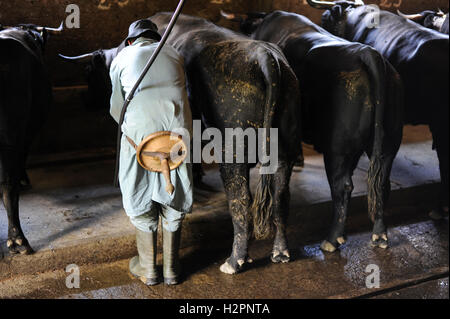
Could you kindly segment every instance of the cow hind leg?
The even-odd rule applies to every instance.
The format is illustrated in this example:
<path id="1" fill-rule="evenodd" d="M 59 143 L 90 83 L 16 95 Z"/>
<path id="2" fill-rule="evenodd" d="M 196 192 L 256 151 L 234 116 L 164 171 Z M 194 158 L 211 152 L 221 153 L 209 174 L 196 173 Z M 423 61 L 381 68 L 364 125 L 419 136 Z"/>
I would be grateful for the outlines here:
<path id="1" fill-rule="evenodd" d="M 8 235 L 7 246 L 10 253 L 15 254 L 29 254 L 33 252 L 33 251 L 24 235 L 20 224 L 19 215 L 19 187 L 6 186 L 2 186 L 2 199 L 8 215 Z"/>
<path id="2" fill-rule="evenodd" d="M 289 192 L 289 183 L 293 165 L 285 162 L 280 162 L 276 173 L 275 173 L 273 189 L 274 190 L 273 201 L 273 220 L 275 227 L 275 238 L 271 257 L 271 261 L 275 263 L 286 263 L 290 261 L 290 254 L 289 252 L 286 234 L 287 220 L 289 212 L 290 193 Z"/>
<path id="3" fill-rule="evenodd" d="M 248 263 L 252 262 L 248 255 L 248 242 L 250 237 L 249 224 L 251 219 L 250 215 L 251 195 L 249 187 L 249 168 L 244 164 L 225 164 L 220 167 L 221 175 L 226 193 L 234 230 L 234 238 L 231 255 L 220 268 L 223 273 L 230 274 L 234 274 L 240 271 Z"/>
<path id="4" fill-rule="evenodd" d="M 324 154 L 325 165 L 332 196 L 333 206 L 333 217 L 331 229 L 327 238 L 327 239 L 322 242 L 321 247 L 322 250 L 328 252 L 334 252 L 338 247 L 346 242 L 345 227 L 349 203 L 354 186 L 353 187 L 352 176 L 361 154 L 349 156 L 330 154 Z"/>
<path id="5" fill-rule="evenodd" d="M 437 127 L 433 127 L 433 140 L 435 144 L 439 162 L 439 166 L 441 179 L 439 198 L 435 209 L 430 213 L 430 217 L 434 219 L 440 219 L 444 217 L 449 211 L 449 146 L 448 129 L 447 125 L 442 125 Z"/>
<path id="6" fill-rule="evenodd" d="M 372 235 L 371 242 L 372 246 L 385 249 L 388 248 L 388 242 L 387 229 L 384 222 L 384 211 L 390 195 L 391 188 L 390 179 L 390 175 L 395 155 L 384 155 L 379 159 L 379 163 L 374 163 L 375 159 L 371 159 L 371 164 L 370 164 L 368 180 L 369 195 L 368 197 L 369 215 L 374 225 Z"/>

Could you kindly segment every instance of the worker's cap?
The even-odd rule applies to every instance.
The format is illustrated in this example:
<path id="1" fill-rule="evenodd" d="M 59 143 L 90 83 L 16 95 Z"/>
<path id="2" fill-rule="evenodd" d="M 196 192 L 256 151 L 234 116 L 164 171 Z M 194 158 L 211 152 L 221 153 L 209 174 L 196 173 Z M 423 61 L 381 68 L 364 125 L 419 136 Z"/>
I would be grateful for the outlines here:
<path id="1" fill-rule="evenodd" d="M 128 35 L 126 39 L 126 42 L 131 39 L 137 38 L 145 33 L 145 37 L 151 38 L 157 41 L 161 41 L 161 36 L 158 32 L 158 28 L 157 27 L 153 22 L 148 19 L 143 19 L 133 22 L 130 26 Z"/>

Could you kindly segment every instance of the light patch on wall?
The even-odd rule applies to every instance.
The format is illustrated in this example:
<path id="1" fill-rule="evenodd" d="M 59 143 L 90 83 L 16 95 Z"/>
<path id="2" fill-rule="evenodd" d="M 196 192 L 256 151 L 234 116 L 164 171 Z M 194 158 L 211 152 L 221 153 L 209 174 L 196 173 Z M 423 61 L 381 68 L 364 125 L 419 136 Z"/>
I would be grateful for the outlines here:
<path id="1" fill-rule="evenodd" d="M 219 5 L 230 3 L 233 1 L 231 0 L 211 0 L 210 3 L 213 4 L 221 4 Z"/>
<path id="2" fill-rule="evenodd" d="M 398 8 L 402 5 L 402 1 L 404 0 L 384 0 L 380 2 L 380 7 L 385 8 L 389 8 L 393 7 Z"/>
<path id="3" fill-rule="evenodd" d="M 99 0 L 98 9 L 103 10 L 107 10 L 111 9 L 113 3 L 117 4 L 120 8 L 127 6 L 133 2 L 143 2 L 143 0 Z"/>

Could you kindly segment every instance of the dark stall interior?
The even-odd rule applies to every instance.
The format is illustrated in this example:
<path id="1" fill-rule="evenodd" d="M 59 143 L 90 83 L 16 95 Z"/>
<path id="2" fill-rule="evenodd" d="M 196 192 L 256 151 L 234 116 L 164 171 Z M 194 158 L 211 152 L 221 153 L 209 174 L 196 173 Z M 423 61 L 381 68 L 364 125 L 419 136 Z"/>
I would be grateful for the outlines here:
<path id="1" fill-rule="evenodd" d="M 46 57 L 54 88 L 54 107 L 43 130 L 35 142 L 30 164 L 51 160 L 60 160 L 65 158 L 107 156 L 112 154 L 115 141 L 116 126 L 106 110 L 87 111 L 84 104 L 83 95 L 87 89 L 83 66 L 66 62 L 58 57 L 58 52 L 67 55 L 78 55 L 102 48 L 116 47 L 123 39 L 130 23 L 137 19 L 150 16 L 157 12 L 172 10 L 177 6 L 177 0 L 163 1 L 131 0 L 82 0 L 77 2 L 80 12 L 80 28 L 65 28 L 63 34 L 50 38 L 47 48 Z M 222 26 L 236 28 L 237 24 L 228 22 L 220 16 L 220 10 L 239 13 L 281 10 L 296 12 L 308 16 L 314 23 L 320 23 L 321 11 L 312 8 L 303 0 L 191 0 L 186 3 L 183 13 L 204 17 Z M 28 0 L 12 1 L 0 0 L 0 22 L 4 25 L 12 25 L 20 23 L 28 23 L 56 27 L 72 13 L 69 6 L 73 1 L 67 0 L 44 0 L 40 1 Z M 412 13 L 431 8 L 439 8 L 445 11 L 448 10 L 448 1 L 442 0 L 370 0 L 365 2 L 378 4 L 382 9 L 394 11 L 398 9 L 406 13 Z M 52 153 L 51 157 L 45 156 Z"/>
<path id="2" fill-rule="evenodd" d="M 203 156 L 203 180 L 186 177 L 190 188 L 181 194 L 183 204 L 192 193 L 192 212 L 186 214 L 182 232 L 178 229 L 179 251 L 184 279 L 175 289 L 163 285 L 147 286 L 131 275 L 129 260 L 137 254 L 137 232 L 123 206 L 128 194 L 113 186 L 116 147 L 117 125 L 110 115 L 108 105 L 103 109 L 88 109 L 86 101 L 88 86 L 86 65 L 64 60 L 57 55 L 75 56 L 118 46 L 126 37 L 130 23 L 163 11 L 173 11 L 180 0 L 0 0 L 0 27 L 27 23 L 56 28 L 63 22 L 64 31 L 49 38 L 44 57 L 51 77 L 54 103 L 43 128 L 36 134 L 26 172 L 32 185 L 27 185 L 22 165 L 21 187 L 15 183 L 15 194 L 0 176 L 0 221 L 0 298 L 118 298 L 179 299 L 184 303 L 193 298 L 274 299 L 343 298 L 398 298 L 449 299 L 449 249 L 448 204 L 437 200 L 445 191 L 444 153 L 449 147 L 434 147 L 448 129 L 448 108 L 441 106 L 448 104 L 448 84 L 442 75 L 448 75 L 448 36 L 419 27 L 412 22 L 384 13 L 398 22 L 397 31 L 410 27 L 437 44 L 425 62 L 411 66 L 413 88 L 409 105 L 420 105 L 419 122 L 402 123 L 400 75 L 381 62 L 381 51 L 393 43 L 388 41 L 392 28 L 383 26 L 377 29 L 389 33 L 378 37 L 383 47 L 377 52 L 364 44 L 346 43 L 337 46 L 336 37 L 328 37 L 328 45 L 324 45 L 319 35 L 319 50 L 326 53 L 308 61 L 309 73 L 304 78 L 311 96 L 318 97 L 307 123 L 332 141 L 327 150 L 315 148 L 317 144 L 298 134 L 295 113 L 276 106 L 299 105 L 294 73 L 287 82 L 268 77 L 266 73 L 286 76 L 291 69 L 283 58 L 258 60 L 258 46 L 239 47 L 256 41 L 222 41 L 220 45 L 231 43 L 249 55 L 228 55 L 223 46 L 212 46 L 196 28 L 193 39 L 207 43 L 217 55 L 194 57 L 203 63 L 188 65 L 189 73 L 214 75 L 190 83 L 201 82 L 198 104 L 205 115 L 209 110 L 232 114 L 214 126 L 219 127 L 235 116 L 238 129 L 247 125 L 262 128 L 252 116 L 264 118 L 264 125 L 279 115 L 284 120 L 270 127 L 289 128 L 280 141 L 299 151 L 302 144 L 304 158 L 295 155 L 297 162 L 291 174 L 293 158 L 278 157 L 283 165 L 277 166 L 274 179 L 261 172 L 259 165 L 207 163 Z M 186 0 L 182 13 L 203 17 L 218 25 L 238 31 L 239 25 L 221 16 L 221 10 L 240 14 L 282 10 L 304 15 L 320 26 L 323 11 L 311 7 L 306 0 Z M 449 0 L 365 0 L 365 4 L 376 4 L 383 10 L 412 14 L 427 10 L 449 12 Z M 266 217 L 278 231 L 274 237 L 261 240 L 254 233 L 258 214 Z M 158 230 L 152 250 L 160 268 L 164 267 L 164 233 Z M 423 38 L 410 40 L 409 33 L 401 31 L 401 44 L 411 44 L 414 54 L 399 45 L 402 57 L 415 55 Z M 81 289 L 67 286 L 68 266 L 76 266 L 81 273 Z M 0 61 L 0 80 L 21 90 L 23 82 L 10 80 L 12 73 L 2 72 L 10 55 Z M 369 73 L 362 53 L 370 52 L 380 62 L 378 72 Z M 421 121 L 431 114 L 443 123 L 433 137 L 427 121 Z M 367 280 L 377 269 L 381 279 L 377 286 Z M 383 151 L 401 144 L 396 157 Z M 138 203 L 151 202 L 134 189 Z M 159 150 L 154 153 L 164 162 L 169 154 Z M 235 253 L 234 248 L 240 244 L 249 255 Z M 339 60 L 343 45 L 352 48 Z M 25 237 L 34 251 L 20 251 L 26 244 Z M 176 308 L 174 303 L 162 311 L 168 314 Z M 395 103 L 383 102 L 384 91 Z M 413 98 L 415 93 L 436 103 Z M 17 111 L 19 103 L 6 103 Z M 386 229 L 378 222 L 386 216 Z M 19 219 L 24 235 L 17 232 Z M 291 310 L 283 301 L 279 308 Z M 133 172 L 120 175 L 133 179 Z M 183 77 L 183 69 L 179 67 L 178 79 Z M 261 81 L 246 81 L 246 75 Z M 273 71 L 284 64 L 283 72 Z M 236 256 L 233 267 L 227 262 Z M 146 182 L 145 187 L 154 187 L 153 182 Z M 75 18 L 79 10 L 79 28 Z M 258 112 L 262 104 L 266 113 Z M 152 118 L 146 114 L 138 119 Z M 160 227 L 168 220 L 161 219 Z"/>

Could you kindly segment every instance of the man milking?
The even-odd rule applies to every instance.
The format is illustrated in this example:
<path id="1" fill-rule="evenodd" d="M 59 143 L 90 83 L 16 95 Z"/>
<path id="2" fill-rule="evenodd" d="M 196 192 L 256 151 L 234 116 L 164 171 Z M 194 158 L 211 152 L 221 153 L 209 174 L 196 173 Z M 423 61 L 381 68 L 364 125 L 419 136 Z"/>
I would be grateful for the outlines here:
<path id="1" fill-rule="evenodd" d="M 186 90 L 184 64 L 182 57 L 170 45 L 165 45 L 141 83 L 126 111 L 123 123 L 119 167 L 119 179 L 124 209 L 131 222 L 136 228 L 136 236 L 138 255 L 130 260 L 129 268 L 132 274 L 148 285 L 156 285 L 162 280 L 156 269 L 157 235 L 159 217 L 161 217 L 163 240 L 163 272 L 164 282 L 169 285 L 177 284 L 180 279 L 180 268 L 178 254 L 181 235 L 181 225 L 186 213 L 191 212 L 193 199 L 191 165 L 182 160 L 177 161 L 169 156 L 168 140 L 163 132 L 172 132 L 184 129 L 191 134 L 192 130 L 192 118 Z M 118 123 L 124 102 L 138 79 L 147 62 L 156 49 L 161 38 L 155 25 L 148 19 L 135 21 L 130 26 L 125 48 L 119 53 L 112 63 L 110 73 L 112 83 L 111 114 Z M 152 171 L 157 165 L 163 173 Z"/>

